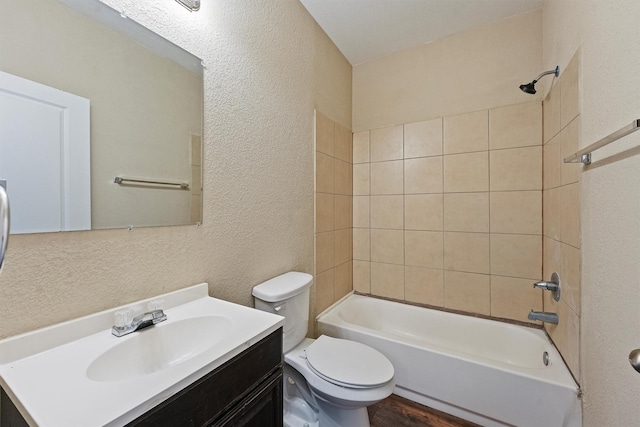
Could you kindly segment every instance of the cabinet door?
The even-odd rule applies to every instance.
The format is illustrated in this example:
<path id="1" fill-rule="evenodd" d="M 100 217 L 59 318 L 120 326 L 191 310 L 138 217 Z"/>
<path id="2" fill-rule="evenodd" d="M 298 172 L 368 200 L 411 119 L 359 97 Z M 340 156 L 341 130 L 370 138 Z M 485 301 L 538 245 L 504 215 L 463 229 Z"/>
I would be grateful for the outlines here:
<path id="1" fill-rule="evenodd" d="M 283 380 L 282 371 L 275 373 L 256 390 L 236 405 L 234 409 L 219 420 L 207 427 L 281 427 L 283 424 Z"/>

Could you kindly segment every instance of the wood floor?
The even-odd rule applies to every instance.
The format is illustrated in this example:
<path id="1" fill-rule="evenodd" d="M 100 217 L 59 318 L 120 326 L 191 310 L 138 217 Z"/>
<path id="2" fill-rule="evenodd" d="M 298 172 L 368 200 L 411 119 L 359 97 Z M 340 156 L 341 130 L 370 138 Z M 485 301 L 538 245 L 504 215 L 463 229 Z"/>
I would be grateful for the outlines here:
<path id="1" fill-rule="evenodd" d="M 455 417 L 392 394 L 389 398 L 369 407 L 368 410 L 371 427 L 479 427 L 478 425 Z"/>

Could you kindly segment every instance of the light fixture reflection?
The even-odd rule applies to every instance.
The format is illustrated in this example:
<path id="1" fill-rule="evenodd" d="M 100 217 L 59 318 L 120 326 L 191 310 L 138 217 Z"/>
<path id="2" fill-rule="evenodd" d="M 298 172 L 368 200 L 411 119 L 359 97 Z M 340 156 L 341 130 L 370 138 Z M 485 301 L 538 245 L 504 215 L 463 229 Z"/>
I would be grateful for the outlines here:
<path id="1" fill-rule="evenodd" d="M 176 1 L 190 11 L 198 11 L 200 8 L 200 0 L 176 0 Z"/>

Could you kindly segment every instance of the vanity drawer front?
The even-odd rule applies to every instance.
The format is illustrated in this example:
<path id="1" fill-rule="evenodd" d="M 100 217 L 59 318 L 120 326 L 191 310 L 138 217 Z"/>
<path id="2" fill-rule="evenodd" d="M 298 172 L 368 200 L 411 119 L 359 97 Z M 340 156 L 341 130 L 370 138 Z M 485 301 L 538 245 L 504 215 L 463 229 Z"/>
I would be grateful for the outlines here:
<path id="1" fill-rule="evenodd" d="M 272 375 L 279 373 L 282 369 L 282 328 L 276 331 L 231 360 L 184 389 L 132 422 L 128 426 L 170 427 L 183 426 L 204 426 L 216 421 L 221 414 L 229 412 L 233 406 L 247 396 Z"/>
<path id="2" fill-rule="evenodd" d="M 283 372 L 280 370 L 274 374 L 229 411 L 207 427 L 281 427 L 283 424 Z"/>

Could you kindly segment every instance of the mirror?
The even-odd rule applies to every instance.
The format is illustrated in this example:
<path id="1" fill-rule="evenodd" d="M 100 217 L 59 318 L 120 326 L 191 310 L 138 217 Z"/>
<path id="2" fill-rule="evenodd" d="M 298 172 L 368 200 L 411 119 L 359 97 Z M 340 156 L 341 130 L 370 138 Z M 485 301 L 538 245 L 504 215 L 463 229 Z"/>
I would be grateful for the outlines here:
<path id="1" fill-rule="evenodd" d="M 201 223 L 202 191 L 203 68 L 201 60 L 97 0 L 21 0 L 3 1 L 0 16 L 0 180 L 4 180 L 12 209 L 11 233 L 20 233 L 196 224 Z"/>

